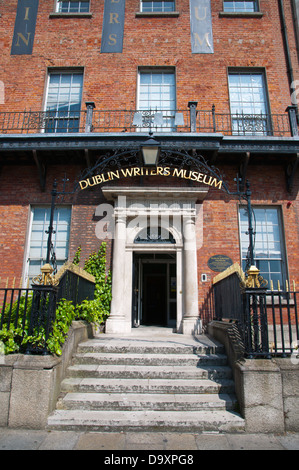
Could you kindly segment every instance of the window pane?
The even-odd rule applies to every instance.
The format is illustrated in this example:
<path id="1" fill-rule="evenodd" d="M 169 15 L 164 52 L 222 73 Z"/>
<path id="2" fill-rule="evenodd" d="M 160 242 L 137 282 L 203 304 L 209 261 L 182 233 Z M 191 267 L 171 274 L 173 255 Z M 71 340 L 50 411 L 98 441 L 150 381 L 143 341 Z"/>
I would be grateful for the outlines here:
<path id="1" fill-rule="evenodd" d="M 283 248 L 283 241 L 281 238 L 281 228 L 279 210 L 275 208 L 254 208 L 254 213 L 253 222 L 255 235 L 254 238 L 254 257 L 256 266 L 260 269 L 262 276 L 269 281 L 269 288 L 272 280 L 275 289 L 277 287 L 277 279 L 282 284 L 286 276 L 284 271 L 283 264 L 284 257 Z M 248 229 L 248 218 L 246 208 L 240 208 L 240 233 L 242 264 L 245 268 L 246 258 L 249 242 Z"/>
<path id="2" fill-rule="evenodd" d="M 89 12 L 89 0 L 79 1 L 71 1 L 73 0 L 66 1 L 58 0 L 57 3 L 57 11 L 59 12 L 68 13 L 85 12 Z"/>
<path id="3" fill-rule="evenodd" d="M 257 2 L 256 0 L 254 1 L 226 1 L 224 0 L 224 11 L 227 12 L 253 12 L 258 11 L 258 7 Z"/>
<path id="4" fill-rule="evenodd" d="M 54 73 L 50 74 L 46 110 L 49 111 L 55 111 L 55 114 L 48 116 L 48 121 L 45 127 L 45 132 L 78 132 L 79 128 L 79 112 L 81 108 L 81 103 L 83 79 L 82 73 L 75 72 L 77 73 Z M 77 111 L 76 121 L 74 121 L 74 115 L 70 114 L 74 111 Z"/>
<path id="5" fill-rule="evenodd" d="M 40 269 L 46 261 L 48 235 L 46 232 L 48 229 L 50 221 L 50 207 L 37 207 L 33 209 L 33 217 L 30 240 L 29 253 L 29 278 L 30 280 L 41 273 Z M 57 260 L 57 265 L 62 266 L 66 260 L 68 255 L 68 250 L 71 215 L 71 209 L 68 207 L 56 207 L 54 214 L 54 218 L 53 225 L 55 233 L 53 233 L 52 240 L 53 245 Z"/>
<path id="6" fill-rule="evenodd" d="M 229 83 L 230 105 L 232 117 L 232 128 L 233 134 L 243 134 L 260 135 L 271 134 L 271 124 L 268 115 L 268 105 L 263 73 L 244 73 L 233 72 L 229 74 Z"/>
<path id="7" fill-rule="evenodd" d="M 141 11 L 144 12 L 168 12 L 175 11 L 175 1 L 155 1 L 141 0 Z"/>
<path id="8" fill-rule="evenodd" d="M 143 124 L 145 124 L 145 128 L 154 126 L 155 116 L 155 111 L 161 111 L 163 115 L 163 127 L 158 130 L 167 129 L 174 129 L 174 112 L 172 117 L 167 117 L 167 111 L 170 110 L 175 111 L 176 105 L 175 76 L 173 72 L 154 70 L 152 71 L 140 71 L 139 94 L 139 110 L 150 111 L 143 115 Z M 157 131 L 157 123 L 155 128 Z"/>

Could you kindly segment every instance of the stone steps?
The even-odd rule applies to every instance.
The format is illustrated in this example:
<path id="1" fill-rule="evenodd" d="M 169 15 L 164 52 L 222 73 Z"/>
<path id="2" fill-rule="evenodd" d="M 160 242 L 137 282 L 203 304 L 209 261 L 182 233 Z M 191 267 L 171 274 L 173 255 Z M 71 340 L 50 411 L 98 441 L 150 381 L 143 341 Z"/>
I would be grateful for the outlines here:
<path id="1" fill-rule="evenodd" d="M 172 354 L 146 353 L 142 354 L 122 353 L 107 353 L 87 352 L 85 353 L 77 353 L 74 359 L 74 363 L 79 364 L 105 364 L 109 365 L 113 364 L 120 365 L 128 365 L 133 364 L 146 365 L 181 366 L 192 366 L 194 367 L 214 363 L 218 365 L 227 365 L 227 359 L 225 355 L 217 355 L 213 354 L 209 355 L 203 354 L 205 355 L 187 354 Z"/>
<path id="2" fill-rule="evenodd" d="M 182 393 L 186 394 L 193 393 L 232 393 L 234 389 L 234 385 L 233 381 L 227 380 L 221 380 L 221 382 L 217 382 L 207 379 L 202 380 L 182 379 L 137 379 L 139 380 L 123 378 L 122 379 L 100 378 L 66 378 L 62 384 L 62 392 L 75 391 L 83 392 L 100 393 L 104 391 L 108 393 L 169 393 Z"/>
<path id="3" fill-rule="evenodd" d="M 110 410 L 106 411 L 84 410 L 63 410 L 57 410 L 49 418 L 48 426 L 50 429 L 91 431 L 106 432 L 130 432 L 144 431 L 148 432 L 153 431 L 164 432 L 227 432 L 231 433 L 244 431 L 244 421 L 236 412 L 210 410 L 198 411 L 160 411 L 146 410 L 130 411 Z"/>
<path id="4" fill-rule="evenodd" d="M 137 341 L 123 340 L 121 337 L 116 339 L 113 339 L 106 343 L 100 342 L 96 342 L 92 339 L 78 345 L 77 353 L 86 352 L 111 353 L 118 354 L 116 353 L 147 354 L 153 353 L 153 347 L 152 342 L 139 340 Z M 182 342 L 168 342 L 157 340 L 154 348 L 155 354 L 217 354 L 224 354 L 225 352 L 223 345 L 210 343 L 211 342 L 190 344 Z"/>
<path id="5" fill-rule="evenodd" d="M 186 338 L 181 335 L 168 336 L 164 338 L 114 338 L 107 335 L 101 335 L 96 338 L 80 344 L 62 383 L 61 394 L 57 404 L 57 409 L 48 417 L 48 428 L 53 429 L 101 431 L 136 431 L 140 430 L 155 431 L 193 431 L 197 432 L 210 431 L 231 432 L 244 431 L 244 420 L 234 411 L 237 407 L 231 370 L 228 366 L 223 347 L 204 336 L 197 338 Z"/>
<path id="6" fill-rule="evenodd" d="M 170 365 L 164 366 L 150 365 L 146 366 L 140 365 L 114 364 L 110 364 L 108 370 L 106 365 L 100 365 L 96 364 L 76 364 L 69 367 L 67 373 L 67 377 L 82 378 L 86 377 L 103 378 L 111 377 L 112 378 L 123 378 L 123 377 L 135 379 L 146 378 L 161 378 L 176 379 L 181 378 L 188 379 L 211 378 L 215 380 L 220 379 L 228 379 L 232 378 L 232 371 L 228 366 L 218 365 L 202 365 L 201 367 L 183 366 L 180 365 L 176 366 Z"/>
<path id="7" fill-rule="evenodd" d="M 236 405 L 236 400 L 234 395 L 226 394 L 192 394 L 158 393 L 104 393 L 90 392 L 86 393 L 82 392 L 74 392 L 65 394 L 64 399 L 57 403 L 57 408 L 69 409 L 104 410 L 121 410 L 134 411 L 138 409 L 160 411 L 186 411 L 211 409 L 216 410 L 234 409 Z"/>

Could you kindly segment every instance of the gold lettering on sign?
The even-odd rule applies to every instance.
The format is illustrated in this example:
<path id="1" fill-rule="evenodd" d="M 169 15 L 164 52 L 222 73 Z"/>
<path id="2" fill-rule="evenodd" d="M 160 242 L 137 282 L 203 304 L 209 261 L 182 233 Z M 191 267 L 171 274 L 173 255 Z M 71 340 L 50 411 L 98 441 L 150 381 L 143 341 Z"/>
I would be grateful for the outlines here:
<path id="1" fill-rule="evenodd" d="M 199 7 L 195 7 L 195 15 L 196 19 L 199 19 L 197 20 L 202 21 L 206 19 L 207 15 L 207 7 Z M 201 9 L 199 8 L 204 9 L 204 15 L 203 17 L 199 16 L 199 9 Z"/>
<path id="2" fill-rule="evenodd" d="M 118 13 L 110 13 L 110 20 L 109 22 L 110 24 L 117 23 L 119 24 L 120 22 L 118 21 L 119 15 Z"/>
<path id="3" fill-rule="evenodd" d="M 194 35 L 196 42 L 197 42 L 202 46 L 204 42 L 205 41 L 208 46 L 211 47 L 209 39 L 209 33 L 207 32 L 204 36 L 204 37 L 202 40 L 199 36 L 198 33 L 194 33 Z"/>
<path id="4" fill-rule="evenodd" d="M 222 181 L 212 176 L 194 171 L 183 169 L 178 170 L 177 167 L 171 170 L 170 167 L 157 167 L 152 169 L 144 167 L 133 167 L 114 171 L 111 171 L 93 176 L 84 180 L 79 181 L 79 183 L 81 190 L 103 183 L 124 177 L 123 178 L 141 176 L 170 176 L 198 182 L 220 189 L 222 188 Z"/>
<path id="5" fill-rule="evenodd" d="M 27 40 L 25 37 L 22 33 L 17 33 L 18 38 L 17 41 L 16 46 L 20 46 L 20 39 L 22 39 L 22 40 L 26 45 L 27 46 L 28 46 L 31 33 L 27 33 Z"/>
<path id="6" fill-rule="evenodd" d="M 27 20 L 29 20 L 29 11 L 31 7 L 25 7 L 25 14 L 24 21 Z"/>
<path id="7" fill-rule="evenodd" d="M 108 44 L 111 45 L 111 46 L 116 44 L 117 42 L 117 35 L 114 33 L 109 35 L 109 39 Z"/>

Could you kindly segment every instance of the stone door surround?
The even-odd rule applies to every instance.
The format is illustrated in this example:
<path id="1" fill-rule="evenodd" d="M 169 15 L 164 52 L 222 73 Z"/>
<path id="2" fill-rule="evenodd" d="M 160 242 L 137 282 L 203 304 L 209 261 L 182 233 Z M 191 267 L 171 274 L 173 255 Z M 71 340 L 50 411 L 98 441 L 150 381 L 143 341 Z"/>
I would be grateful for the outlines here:
<path id="1" fill-rule="evenodd" d="M 201 324 L 198 313 L 197 245 L 196 246 L 197 230 L 196 224 L 202 213 L 202 202 L 208 192 L 207 188 L 147 187 L 117 187 L 107 186 L 102 188 L 103 193 L 107 200 L 114 202 L 114 222 L 111 313 L 106 323 L 106 332 L 119 335 L 130 333 L 132 326 L 133 255 L 134 252 L 145 253 L 176 253 L 177 285 L 177 310 L 176 329 L 178 333 L 188 334 L 201 333 Z M 176 243 L 133 243 L 140 231 L 149 226 L 154 227 L 160 226 L 169 231 Z"/>

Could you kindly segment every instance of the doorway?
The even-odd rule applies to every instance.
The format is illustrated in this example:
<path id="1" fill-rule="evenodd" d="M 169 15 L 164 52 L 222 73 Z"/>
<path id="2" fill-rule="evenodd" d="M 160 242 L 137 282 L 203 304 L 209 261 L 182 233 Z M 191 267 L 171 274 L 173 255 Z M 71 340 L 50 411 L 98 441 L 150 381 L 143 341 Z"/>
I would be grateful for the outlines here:
<path id="1" fill-rule="evenodd" d="M 176 297 L 176 254 L 169 254 L 155 253 L 151 254 L 141 253 L 134 253 L 133 272 L 133 299 L 132 326 L 137 327 L 141 325 L 145 325 L 175 327 L 177 306 Z"/>

